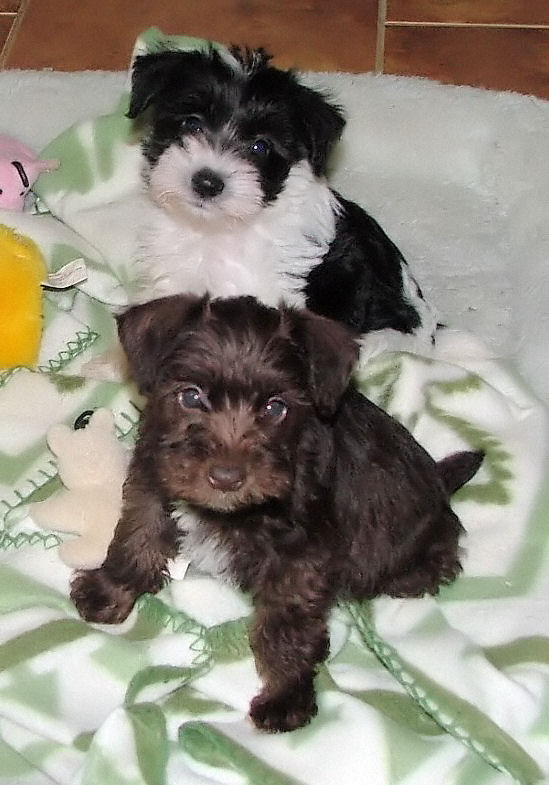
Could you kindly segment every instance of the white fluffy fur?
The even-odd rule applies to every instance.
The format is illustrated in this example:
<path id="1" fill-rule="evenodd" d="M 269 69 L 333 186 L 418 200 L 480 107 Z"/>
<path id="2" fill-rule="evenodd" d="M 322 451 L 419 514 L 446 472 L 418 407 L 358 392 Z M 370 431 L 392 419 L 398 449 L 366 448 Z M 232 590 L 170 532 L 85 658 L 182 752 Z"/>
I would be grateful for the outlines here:
<path id="1" fill-rule="evenodd" d="M 178 528 L 185 535 L 182 541 L 181 553 L 175 561 L 191 561 L 191 554 L 193 567 L 197 570 L 214 576 L 221 577 L 227 582 L 231 583 L 230 570 L 230 557 L 226 550 L 214 536 L 204 536 L 203 527 L 200 526 L 200 519 L 198 515 L 187 508 L 182 501 L 172 513 L 172 517 L 177 523 Z"/>
<path id="2" fill-rule="evenodd" d="M 149 170 L 149 192 L 154 201 L 172 215 L 175 220 L 181 219 L 184 224 L 194 218 L 198 222 L 219 223 L 223 225 L 236 220 L 247 220 L 262 209 L 262 192 L 255 168 L 229 150 L 217 151 L 199 137 L 190 137 L 185 140 L 185 145 L 172 144 L 163 152 L 155 166 Z M 211 169 L 223 179 L 225 186 L 221 194 L 213 199 L 201 199 L 192 187 L 192 176 L 203 168 Z"/>
<path id="3" fill-rule="evenodd" d="M 184 210 L 178 198 L 176 208 L 172 200 L 164 207 L 151 203 L 140 238 L 140 246 L 137 262 L 139 284 L 134 296 L 136 302 L 185 291 L 202 294 L 208 290 L 213 296 L 254 295 L 269 305 L 276 305 L 284 294 L 287 302 L 297 305 L 305 303 L 302 292 L 303 280 L 308 272 L 322 260 L 334 236 L 337 203 L 326 182 L 315 177 L 308 162 L 302 161 L 291 169 L 285 187 L 276 200 L 245 219 L 220 220 L 218 215 L 201 218 Z M 156 182 L 151 186 L 156 194 Z"/>

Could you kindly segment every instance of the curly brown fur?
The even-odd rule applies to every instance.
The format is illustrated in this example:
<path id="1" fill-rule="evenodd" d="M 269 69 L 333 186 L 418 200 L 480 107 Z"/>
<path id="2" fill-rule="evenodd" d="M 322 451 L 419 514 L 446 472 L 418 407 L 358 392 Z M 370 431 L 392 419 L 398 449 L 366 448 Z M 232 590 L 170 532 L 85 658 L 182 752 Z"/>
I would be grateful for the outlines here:
<path id="1" fill-rule="evenodd" d="M 124 494 L 124 509 L 103 567 L 76 575 L 72 595 L 84 619 L 117 623 L 126 617 L 139 594 L 157 591 L 167 577 L 167 561 L 177 553 L 178 540 L 196 565 L 226 577 L 251 594 L 256 608 L 250 642 L 264 687 L 249 708 L 255 726 L 267 731 L 286 731 L 305 725 L 316 712 L 313 675 L 328 653 L 327 617 L 337 598 L 369 598 L 379 595 L 422 596 L 453 580 L 460 571 L 459 548 L 460 523 L 449 504 L 449 495 L 474 475 L 482 460 L 481 452 L 462 452 L 436 463 L 405 428 L 361 395 L 349 380 L 358 350 L 353 335 L 341 325 L 306 311 L 268 308 L 249 297 L 222 300 L 177 296 L 134 307 L 119 318 L 120 335 L 138 385 L 148 399 Z"/>

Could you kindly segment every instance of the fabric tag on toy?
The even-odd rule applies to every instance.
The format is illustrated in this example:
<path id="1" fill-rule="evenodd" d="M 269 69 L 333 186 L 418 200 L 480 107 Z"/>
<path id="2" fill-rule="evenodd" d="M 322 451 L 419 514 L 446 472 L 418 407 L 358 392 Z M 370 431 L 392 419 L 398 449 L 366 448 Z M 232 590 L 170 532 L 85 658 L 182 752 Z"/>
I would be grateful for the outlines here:
<path id="1" fill-rule="evenodd" d="M 49 273 L 47 279 L 42 282 L 42 286 L 55 289 L 65 289 L 77 285 L 86 281 L 88 277 L 86 265 L 83 258 L 78 258 L 69 262 L 55 272 Z"/>

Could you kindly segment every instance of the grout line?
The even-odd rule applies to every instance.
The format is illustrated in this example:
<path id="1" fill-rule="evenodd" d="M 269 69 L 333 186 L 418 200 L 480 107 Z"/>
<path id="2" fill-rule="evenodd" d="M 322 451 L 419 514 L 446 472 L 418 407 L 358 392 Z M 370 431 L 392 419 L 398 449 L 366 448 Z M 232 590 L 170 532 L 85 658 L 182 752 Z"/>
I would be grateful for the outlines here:
<path id="1" fill-rule="evenodd" d="M 444 22 L 410 21 L 398 21 L 392 20 L 385 23 L 387 27 L 429 27 L 452 28 L 478 28 L 501 29 L 538 30 L 549 30 L 549 24 L 529 24 L 507 23 L 484 23 L 462 22 Z"/>
<path id="2" fill-rule="evenodd" d="M 24 15 L 30 0 L 21 0 L 21 3 L 17 12 L 14 16 L 14 19 L 3 47 L 0 53 L 0 69 L 5 69 L 5 64 L 17 33 L 22 23 Z"/>
<path id="3" fill-rule="evenodd" d="M 376 33 L 375 72 L 378 74 L 383 73 L 384 68 L 385 50 L 385 34 L 387 15 L 387 0 L 378 0 L 377 28 Z"/>

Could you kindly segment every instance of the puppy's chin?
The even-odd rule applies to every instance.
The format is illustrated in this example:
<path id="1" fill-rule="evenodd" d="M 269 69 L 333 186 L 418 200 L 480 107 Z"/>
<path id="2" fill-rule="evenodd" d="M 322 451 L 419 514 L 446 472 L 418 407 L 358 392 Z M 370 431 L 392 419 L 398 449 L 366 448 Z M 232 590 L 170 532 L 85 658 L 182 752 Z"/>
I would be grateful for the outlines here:
<path id="1" fill-rule="evenodd" d="M 260 506 L 276 498 L 282 498 L 288 491 L 290 482 L 280 482 L 268 492 L 251 482 L 245 482 L 241 489 L 234 491 L 223 491 L 217 490 L 204 483 L 197 483 L 191 487 L 172 489 L 169 493 L 170 497 L 205 511 L 222 514 L 228 514 L 248 511 L 252 508 Z"/>
<path id="2" fill-rule="evenodd" d="M 179 193 L 163 191 L 158 193 L 151 189 L 150 193 L 156 205 L 169 214 L 176 223 L 192 228 L 203 234 L 219 231 L 232 231 L 238 224 L 248 221 L 260 211 L 260 207 L 253 211 L 249 210 L 234 213 L 225 209 L 222 204 L 217 204 L 211 200 L 207 201 L 189 198 Z"/>
<path id="3" fill-rule="evenodd" d="M 215 513 L 226 514 L 241 512 L 264 503 L 267 499 L 263 497 L 232 492 L 211 494 L 208 498 L 198 497 L 194 501 L 190 499 L 186 500 L 192 505 L 204 510 Z"/>
<path id="4" fill-rule="evenodd" d="M 265 472 L 260 469 L 257 474 L 249 473 L 241 486 L 235 490 L 223 490 L 213 487 L 207 479 L 207 475 L 200 471 L 196 472 L 190 463 L 184 467 L 180 467 L 174 472 L 161 465 L 159 467 L 165 493 L 168 498 L 212 513 L 227 514 L 247 511 L 277 499 L 282 500 L 290 494 L 292 481 L 287 472 L 265 467 Z"/>

